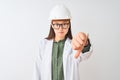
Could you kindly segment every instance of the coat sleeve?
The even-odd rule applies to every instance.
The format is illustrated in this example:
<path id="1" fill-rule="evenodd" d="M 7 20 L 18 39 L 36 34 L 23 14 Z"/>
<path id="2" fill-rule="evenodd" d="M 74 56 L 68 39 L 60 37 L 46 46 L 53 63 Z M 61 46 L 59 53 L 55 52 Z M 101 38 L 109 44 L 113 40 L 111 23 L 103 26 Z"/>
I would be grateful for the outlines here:
<path id="1" fill-rule="evenodd" d="M 41 49 L 42 41 L 40 41 L 39 48 L 39 52 L 35 57 L 34 65 L 33 74 L 33 80 L 41 80 L 41 59 L 42 61 L 41 54 Z"/>
<path id="2" fill-rule="evenodd" d="M 89 39 L 87 40 L 88 42 L 89 43 L 85 46 L 84 47 L 82 51 L 82 53 L 88 52 L 90 50 L 91 44 Z"/>

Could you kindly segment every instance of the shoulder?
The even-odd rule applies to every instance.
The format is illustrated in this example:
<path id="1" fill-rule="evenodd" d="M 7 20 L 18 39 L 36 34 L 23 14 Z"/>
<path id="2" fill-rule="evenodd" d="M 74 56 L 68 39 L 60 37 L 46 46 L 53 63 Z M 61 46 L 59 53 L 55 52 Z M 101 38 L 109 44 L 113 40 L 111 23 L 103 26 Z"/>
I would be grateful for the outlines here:
<path id="1" fill-rule="evenodd" d="M 40 39 L 40 40 L 39 44 L 42 45 L 44 45 L 48 43 L 54 41 L 52 39 L 50 40 L 43 38 L 45 39 Z"/>
<path id="2" fill-rule="evenodd" d="M 71 41 L 73 41 L 69 38 L 67 38 L 65 42 L 65 46 L 70 47 L 71 47 Z"/>
<path id="3" fill-rule="evenodd" d="M 71 43 L 72 39 L 68 38 L 66 39 L 66 43 Z"/>
<path id="4" fill-rule="evenodd" d="M 47 42 L 47 39 L 43 38 L 45 39 L 40 39 L 40 43 L 44 43 Z"/>

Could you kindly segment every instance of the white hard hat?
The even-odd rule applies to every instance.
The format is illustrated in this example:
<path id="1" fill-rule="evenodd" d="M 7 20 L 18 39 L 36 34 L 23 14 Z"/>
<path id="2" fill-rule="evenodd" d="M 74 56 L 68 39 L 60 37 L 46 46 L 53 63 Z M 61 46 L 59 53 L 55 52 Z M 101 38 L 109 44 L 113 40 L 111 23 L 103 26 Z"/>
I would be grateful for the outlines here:
<path id="1" fill-rule="evenodd" d="M 63 5 L 57 5 L 51 10 L 49 18 L 50 22 L 52 20 L 65 19 L 71 19 L 71 14 L 67 7 L 66 7 Z"/>

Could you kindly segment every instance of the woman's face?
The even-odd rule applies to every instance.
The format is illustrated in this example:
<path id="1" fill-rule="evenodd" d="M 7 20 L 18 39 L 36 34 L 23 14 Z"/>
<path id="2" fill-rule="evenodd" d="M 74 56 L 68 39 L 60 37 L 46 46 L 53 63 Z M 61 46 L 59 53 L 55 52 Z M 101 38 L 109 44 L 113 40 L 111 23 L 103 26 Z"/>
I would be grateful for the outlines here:
<path id="1" fill-rule="evenodd" d="M 61 39 L 65 38 L 65 36 L 67 33 L 69 29 L 70 24 L 69 26 L 70 21 L 68 20 L 53 20 L 52 23 L 52 28 L 53 28 L 55 33 L 55 37 L 59 38 L 63 38 Z"/>

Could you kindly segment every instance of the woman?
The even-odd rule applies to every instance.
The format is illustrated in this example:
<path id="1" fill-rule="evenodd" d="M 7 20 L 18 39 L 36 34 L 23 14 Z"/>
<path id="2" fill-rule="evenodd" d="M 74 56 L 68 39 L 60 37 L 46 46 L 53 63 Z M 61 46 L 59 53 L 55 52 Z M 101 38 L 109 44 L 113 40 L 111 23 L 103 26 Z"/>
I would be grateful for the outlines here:
<path id="1" fill-rule="evenodd" d="M 90 42 L 86 34 L 82 32 L 80 32 L 75 36 L 72 38 L 71 28 L 71 24 L 70 19 L 71 21 L 71 16 L 69 11 L 65 6 L 61 5 L 56 5 L 52 10 L 50 14 L 50 18 L 49 18 L 51 22 L 50 31 L 48 37 L 40 41 L 40 48 L 39 54 L 36 59 L 34 75 L 34 80 L 80 80 L 79 77 L 80 72 L 79 71 L 79 63 L 83 60 L 87 59 L 91 54 L 91 50 L 92 51 Z"/>

